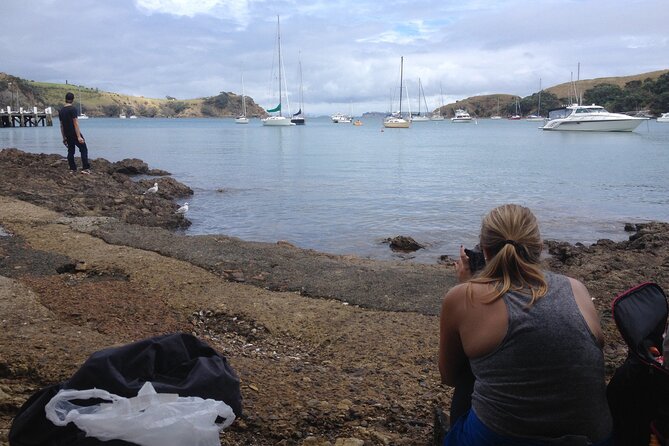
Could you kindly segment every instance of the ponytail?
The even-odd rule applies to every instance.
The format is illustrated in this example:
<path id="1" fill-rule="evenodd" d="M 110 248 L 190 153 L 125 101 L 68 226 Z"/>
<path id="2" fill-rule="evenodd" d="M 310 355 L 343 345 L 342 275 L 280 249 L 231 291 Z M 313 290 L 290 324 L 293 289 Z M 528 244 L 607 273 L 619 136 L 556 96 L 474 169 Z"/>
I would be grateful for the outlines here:
<path id="1" fill-rule="evenodd" d="M 507 204 L 494 209 L 487 214 L 482 223 L 480 245 L 490 258 L 486 260 L 486 265 L 480 273 L 468 282 L 473 283 L 491 284 L 494 289 L 483 303 L 492 303 L 508 292 L 527 290 L 531 293 L 530 306 L 547 293 L 547 284 L 540 266 L 540 258 L 542 247 L 542 243 L 536 219 L 528 208 L 512 204 Z M 473 299 L 471 287 L 467 287 L 467 295 L 469 299 Z"/>

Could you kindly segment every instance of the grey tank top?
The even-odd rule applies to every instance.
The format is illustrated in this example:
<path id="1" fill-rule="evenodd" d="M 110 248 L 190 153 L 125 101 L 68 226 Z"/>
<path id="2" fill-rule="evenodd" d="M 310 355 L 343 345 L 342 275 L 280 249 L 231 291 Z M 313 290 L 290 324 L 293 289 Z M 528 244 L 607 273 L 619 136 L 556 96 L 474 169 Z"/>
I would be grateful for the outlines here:
<path id="1" fill-rule="evenodd" d="M 530 296 L 511 291 L 502 297 L 508 310 L 508 330 L 501 344 L 488 355 L 470 360 L 472 370 L 476 378 L 472 398 L 472 408 L 481 421 L 488 427 L 499 434 L 521 437 L 544 438 L 559 438 L 569 435 L 584 436 L 593 442 L 601 441 L 611 434 L 612 424 L 606 397 L 605 375 L 603 354 L 576 303 L 568 277 L 545 272 L 549 292 L 528 308 Z"/>

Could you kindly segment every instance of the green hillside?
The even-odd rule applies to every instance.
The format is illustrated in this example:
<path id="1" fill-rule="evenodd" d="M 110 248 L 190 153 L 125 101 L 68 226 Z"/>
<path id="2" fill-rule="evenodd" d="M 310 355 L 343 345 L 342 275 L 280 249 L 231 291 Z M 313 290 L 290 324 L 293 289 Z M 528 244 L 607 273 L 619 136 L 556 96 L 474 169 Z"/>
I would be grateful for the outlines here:
<path id="1" fill-rule="evenodd" d="M 182 100 L 171 98 L 159 99 L 124 95 L 78 85 L 38 82 L 23 79 L 0 72 L 0 109 L 10 104 L 15 110 L 17 106 L 17 92 L 19 106 L 26 108 L 38 107 L 39 110 L 51 106 L 55 111 L 63 105 L 65 95 L 69 90 L 75 94 L 75 105 L 81 104 L 81 111 L 91 117 L 115 117 L 122 113 L 144 117 L 235 117 L 242 113 L 242 96 L 234 93 L 224 92 L 212 97 Z M 256 104 L 251 97 L 246 96 L 247 116 L 252 117 L 260 117 L 266 115 L 265 110 Z"/>
<path id="2" fill-rule="evenodd" d="M 642 110 L 652 115 L 658 115 L 669 110 L 669 70 L 661 70 L 629 76 L 600 78 L 581 80 L 576 83 L 576 89 L 579 95 L 583 94 L 583 103 L 590 103 L 594 102 L 605 107 L 613 112 L 624 112 L 631 113 Z M 498 114 L 504 117 L 514 114 L 516 99 L 519 99 L 522 115 L 536 114 L 539 102 L 539 91 L 523 98 L 507 94 L 496 94 L 471 97 L 448 104 L 441 108 L 441 113 L 445 116 L 452 117 L 456 108 L 465 109 L 471 114 L 477 117 L 488 117 Z M 543 116 L 547 110 L 574 102 L 574 85 L 568 82 L 544 89 L 541 95 L 541 108 Z M 499 112 L 497 107 L 499 99 Z"/>

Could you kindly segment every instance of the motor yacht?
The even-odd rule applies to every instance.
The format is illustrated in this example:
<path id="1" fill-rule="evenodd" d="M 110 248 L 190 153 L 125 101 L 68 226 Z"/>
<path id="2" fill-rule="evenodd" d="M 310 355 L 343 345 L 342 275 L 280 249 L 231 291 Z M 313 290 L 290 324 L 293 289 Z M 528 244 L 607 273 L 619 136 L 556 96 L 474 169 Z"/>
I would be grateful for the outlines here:
<path id="1" fill-rule="evenodd" d="M 572 105 L 563 107 L 549 111 L 548 120 L 541 129 L 546 130 L 573 131 L 615 131 L 622 132 L 635 130 L 641 122 L 645 121 L 649 118 L 634 117 L 623 114 L 609 112 L 601 106 L 593 105 L 589 106 L 574 104 Z"/>
<path id="2" fill-rule="evenodd" d="M 461 109 L 457 109 L 456 108 L 454 117 L 450 119 L 452 122 L 457 123 L 471 122 L 472 118 L 469 113 L 465 110 Z"/>
<path id="3" fill-rule="evenodd" d="M 660 122 L 669 123 L 669 113 L 664 113 L 659 117 L 657 118 L 657 122 Z"/>

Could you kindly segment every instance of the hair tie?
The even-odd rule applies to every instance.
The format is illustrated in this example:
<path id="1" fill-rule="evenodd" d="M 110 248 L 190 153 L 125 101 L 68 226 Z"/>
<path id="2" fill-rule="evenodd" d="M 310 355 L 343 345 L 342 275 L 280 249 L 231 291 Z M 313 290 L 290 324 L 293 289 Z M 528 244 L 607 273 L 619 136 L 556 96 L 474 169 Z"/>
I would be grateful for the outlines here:
<path id="1" fill-rule="evenodd" d="M 513 240 L 507 239 L 504 244 L 510 244 L 517 248 L 518 248 L 518 244 L 517 242 Z"/>

